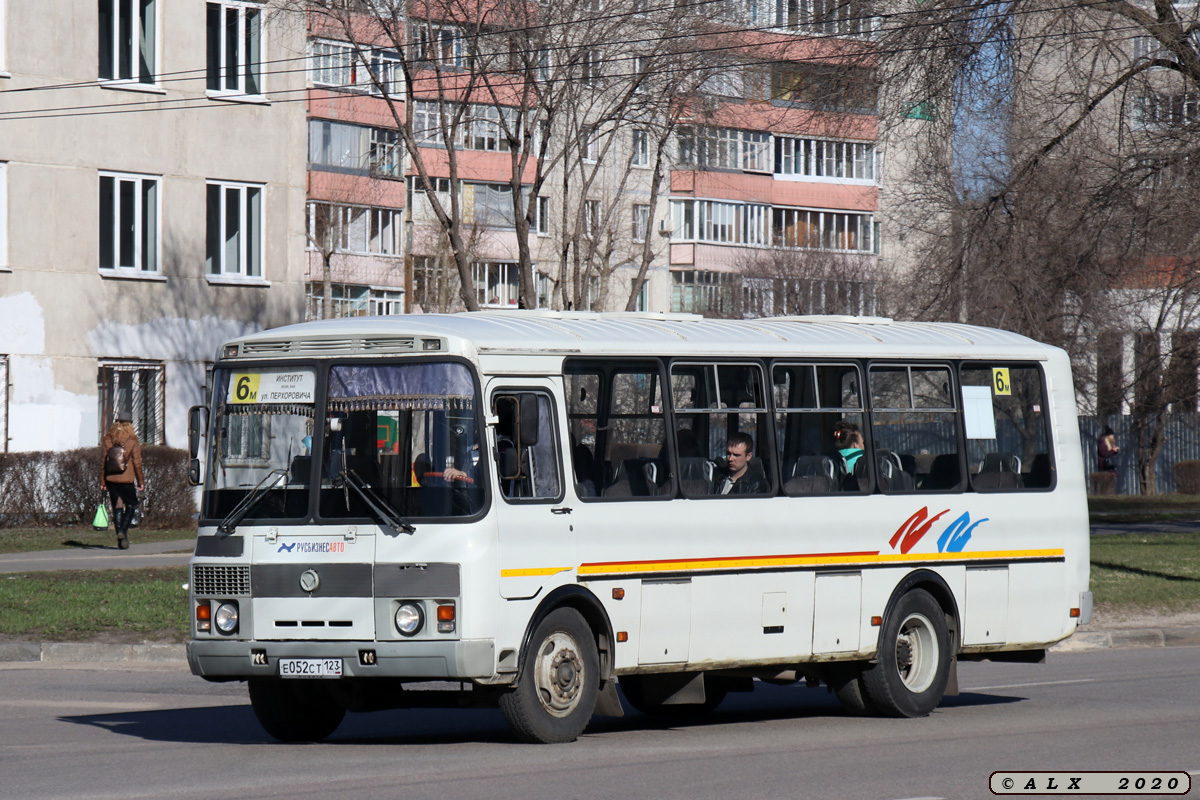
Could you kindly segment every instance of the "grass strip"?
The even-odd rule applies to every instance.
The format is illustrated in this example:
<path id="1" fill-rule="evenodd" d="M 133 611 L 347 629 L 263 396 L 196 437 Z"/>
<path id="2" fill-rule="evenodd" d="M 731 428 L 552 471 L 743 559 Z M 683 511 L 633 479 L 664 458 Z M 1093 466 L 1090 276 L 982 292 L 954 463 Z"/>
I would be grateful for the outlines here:
<path id="1" fill-rule="evenodd" d="M 98 571 L 88 570 L 0 574 L 0 638 L 11 640 L 125 643 L 156 642 L 184 642 L 188 636 L 188 591 L 181 586 L 188 581 L 188 567 L 171 567 Z"/>
<path id="2" fill-rule="evenodd" d="M 1191 533 L 1129 534 L 1095 537 L 1091 541 L 1091 587 L 1098 607 L 1121 611 L 1137 610 L 1179 612 L 1200 609 L 1200 531 Z"/>
<path id="3" fill-rule="evenodd" d="M 56 528 L 0 529 L 0 554 L 97 547 L 116 547 L 115 529 L 96 531 L 89 525 Z M 196 529 L 146 530 L 139 528 L 131 528 L 129 534 L 131 543 L 173 541 L 184 539 L 195 539 Z"/>

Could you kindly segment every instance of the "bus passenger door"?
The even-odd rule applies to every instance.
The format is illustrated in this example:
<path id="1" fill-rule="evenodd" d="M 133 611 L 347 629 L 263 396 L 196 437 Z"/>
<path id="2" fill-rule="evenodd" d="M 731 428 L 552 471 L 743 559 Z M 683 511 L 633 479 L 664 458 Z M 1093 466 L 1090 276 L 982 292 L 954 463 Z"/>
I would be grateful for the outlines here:
<path id="1" fill-rule="evenodd" d="M 527 598 L 536 596 L 555 575 L 572 570 L 578 565 L 570 507 L 565 502 L 563 461 L 561 456 L 560 433 L 563 429 L 553 383 L 542 379 L 506 379 L 494 382 L 489 386 L 490 409 L 496 421 L 489 432 L 497 505 L 500 555 L 501 595 L 507 598 Z"/>

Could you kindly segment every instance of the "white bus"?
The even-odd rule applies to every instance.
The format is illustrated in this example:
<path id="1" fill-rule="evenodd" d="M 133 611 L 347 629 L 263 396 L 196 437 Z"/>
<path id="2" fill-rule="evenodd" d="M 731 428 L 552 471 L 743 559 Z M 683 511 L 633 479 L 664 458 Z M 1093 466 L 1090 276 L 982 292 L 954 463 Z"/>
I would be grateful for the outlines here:
<path id="1" fill-rule="evenodd" d="M 1036 661 L 1091 614 L 1088 510 L 1071 372 L 1065 352 L 1009 332 L 955 324 L 901 323 L 882 318 L 804 317 L 723 322 L 690 315 L 497 312 L 361 318 L 301 324 L 238 338 L 222 346 L 214 368 L 211 406 L 192 410 L 193 477 L 203 485 L 198 542 L 191 563 L 191 670 L 208 681 L 247 680 L 252 707 L 267 732 L 282 741 L 320 740 L 335 731 L 348 710 L 498 704 L 519 739 L 537 742 L 571 742 L 595 715 L 621 715 L 617 683 L 631 706 L 650 714 L 698 713 L 758 681 L 824 683 L 855 714 L 926 716 L 956 685 L 958 660 Z"/>

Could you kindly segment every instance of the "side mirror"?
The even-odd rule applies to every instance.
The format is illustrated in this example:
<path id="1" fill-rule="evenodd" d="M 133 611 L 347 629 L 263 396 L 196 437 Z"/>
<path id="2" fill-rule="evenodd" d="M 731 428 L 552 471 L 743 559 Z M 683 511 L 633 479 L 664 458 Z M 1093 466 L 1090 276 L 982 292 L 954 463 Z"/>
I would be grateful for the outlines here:
<path id="1" fill-rule="evenodd" d="M 532 394 L 520 394 L 519 399 L 519 408 L 520 422 L 518 430 L 520 444 L 524 447 L 532 446 L 538 444 L 539 430 L 539 407 L 537 395 Z"/>
<path id="2" fill-rule="evenodd" d="M 190 459 L 188 471 L 188 480 L 190 485 L 196 486 L 202 484 L 201 465 L 198 457 L 201 437 L 205 435 L 209 408 L 205 406 L 194 406 L 189 409 L 188 444 Z"/>
<path id="3" fill-rule="evenodd" d="M 189 408 L 188 442 L 190 458 L 198 458 L 201 438 L 206 434 L 206 426 L 209 410 L 207 406 L 200 405 Z"/>
<path id="4" fill-rule="evenodd" d="M 520 451 L 513 444 L 506 443 L 501 445 L 498 451 L 498 467 L 499 477 L 503 480 L 517 480 L 521 478 Z"/>

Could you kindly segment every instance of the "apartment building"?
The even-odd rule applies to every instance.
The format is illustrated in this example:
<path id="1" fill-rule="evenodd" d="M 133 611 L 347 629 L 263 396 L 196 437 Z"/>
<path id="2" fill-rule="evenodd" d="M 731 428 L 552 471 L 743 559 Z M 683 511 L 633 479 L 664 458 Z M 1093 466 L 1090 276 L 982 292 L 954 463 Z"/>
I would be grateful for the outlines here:
<path id="1" fill-rule="evenodd" d="M 665 61 L 660 44 L 679 36 L 689 7 L 632 0 L 590 0 L 569 7 L 535 6 L 516 35 L 513 21 L 489 5 L 486 19 L 464 17 L 463 4 L 424 3 L 421 17 L 409 19 L 403 44 L 349 15 L 330 25 L 336 4 L 324 3 L 322 16 L 310 18 L 309 191 L 310 198 L 309 313 L 314 316 L 329 282 L 340 314 L 387 312 L 400 291 L 408 309 L 430 311 L 461 308 L 457 264 L 433 205 L 456 206 L 461 250 L 467 252 L 472 297 L 479 308 L 545 307 L 607 310 L 687 311 L 719 316 L 819 313 L 874 314 L 880 231 L 878 127 L 870 49 L 877 23 L 863 4 L 816 0 L 699 4 L 691 11 L 692 69 L 698 76 L 685 102 L 655 93 L 655 81 L 682 92 L 679 54 Z M 531 290 L 522 295 L 520 253 L 525 247 L 532 262 Z M 528 232 L 521 242 L 513 192 L 529 210 Z M 517 182 L 511 179 L 521 149 L 536 153 Z M 322 203 L 340 206 L 338 220 L 322 228 Z M 409 125 L 418 152 L 406 152 L 399 127 Z M 406 109 L 404 79 L 412 82 L 413 109 Z M 508 83 L 477 78 L 480 73 L 510 75 Z M 539 82 L 539 92 L 518 96 L 528 82 Z M 431 183 L 416 177 L 419 159 Z M 632 288 L 640 272 L 646 285 Z"/>
<path id="2" fill-rule="evenodd" d="M 143 443 L 185 446 L 187 407 L 203 401 L 207 365 L 228 337 L 301 319 L 303 306 L 305 174 L 303 159 L 294 156 L 306 147 L 302 32 L 271 23 L 266 3 L 237 0 L 180 3 L 161 0 L 0 0 L 0 449 L 22 451 L 94 446 L 119 411 L 129 411 Z"/>

